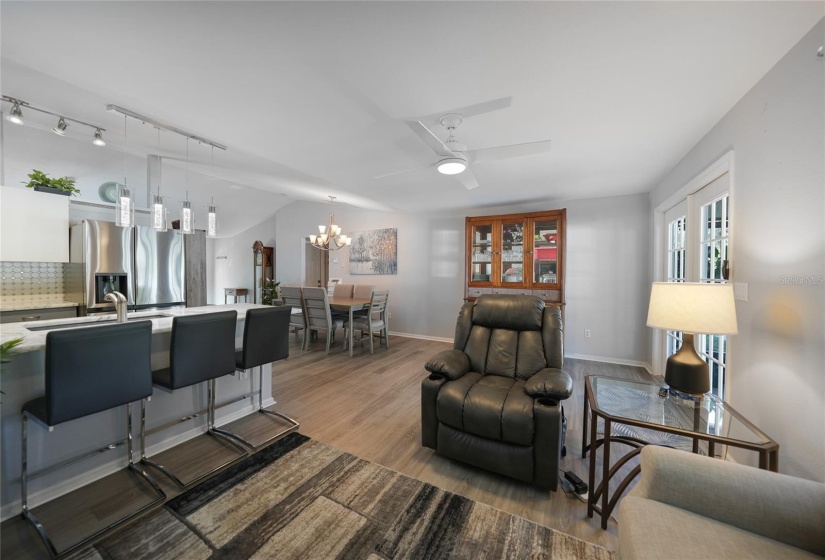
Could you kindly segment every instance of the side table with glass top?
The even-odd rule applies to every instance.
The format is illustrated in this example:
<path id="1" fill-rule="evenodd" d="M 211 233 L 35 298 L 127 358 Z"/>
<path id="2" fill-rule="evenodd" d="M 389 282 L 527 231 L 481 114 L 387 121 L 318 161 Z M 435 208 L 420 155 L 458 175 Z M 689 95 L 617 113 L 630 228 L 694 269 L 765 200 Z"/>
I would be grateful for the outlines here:
<path id="1" fill-rule="evenodd" d="M 779 445 L 726 403 L 712 394 L 704 395 L 701 401 L 693 402 L 666 395 L 660 397 L 660 387 L 649 383 L 599 376 L 586 376 L 585 383 L 583 422 L 582 459 L 590 450 L 588 516 L 592 518 L 594 512 L 600 515 L 602 528 L 607 529 L 608 520 L 620 497 L 642 468 L 637 465 L 616 487 L 613 496 L 609 496 L 609 481 L 646 445 L 654 444 L 680 448 L 682 442 L 691 440 L 690 450 L 698 454 L 700 441 L 707 442 L 707 455 L 714 457 L 716 443 L 756 451 L 759 455 L 759 468 L 777 472 Z M 610 467 L 610 443 L 622 443 L 634 448 Z M 596 486 L 596 457 L 598 447 L 603 447 L 602 481 Z M 597 437 L 599 418 L 603 423 L 602 438 Z"/>

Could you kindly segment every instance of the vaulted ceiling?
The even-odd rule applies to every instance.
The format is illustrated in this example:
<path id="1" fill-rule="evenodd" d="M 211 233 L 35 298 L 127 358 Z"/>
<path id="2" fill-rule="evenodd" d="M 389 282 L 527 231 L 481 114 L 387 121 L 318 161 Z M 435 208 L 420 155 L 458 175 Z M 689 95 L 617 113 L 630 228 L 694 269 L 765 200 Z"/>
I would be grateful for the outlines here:
<path id="1" fill-rule="evenodd" d="M 215 155 L 215 173 L 226 185 L 235 182 L 258 190 L 271 209 L 294 199 L 323 200 L 331 193 L 347 204 L 416 212 L 531 201 L 616 195 L 648 191 L 825 13 L 822 2 L 36 2 L 2 2 L 3 91 L 106 126 L 111 139 L 123 134 L 123 120 L 104 109 L 111 102 L 228 145 L 228 152 Z M 471 149 L 551 139 L 551 152 L 472 166 L 480 186 L 471 191 L 431 168 L 379 179 L 373 177 L 433 163 L 435 155 L 402 121 L 418 118 L 446 139 L 437 117 L 443 113 L 503 99 L 501 109 L 467 118 L 457 131 L 458 139 Z M 192 154 L 204 174 L 211 174 L 208 151 Z M 155 139 L 138 135 L 132 146 L 143 143 L 150 152 Z M 226 186 L 224 205 L 239 204 Z"/>

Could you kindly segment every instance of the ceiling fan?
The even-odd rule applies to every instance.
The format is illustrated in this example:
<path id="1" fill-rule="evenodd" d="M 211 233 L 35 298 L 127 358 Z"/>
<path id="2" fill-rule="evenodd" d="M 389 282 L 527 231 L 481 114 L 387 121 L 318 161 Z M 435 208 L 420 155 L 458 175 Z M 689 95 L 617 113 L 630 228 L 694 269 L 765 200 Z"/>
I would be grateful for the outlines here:
<path id="1" fill-rule="evenodd" d="M 546 152 L 550 150 L 550 140 L 486 148 L 475 150 L 469 150 L 455 138 L 455 130 L 463 121 L 463 117 L 457 113 L 449 113 L 442 116 L 439 120 L 448 132 L 448 138 L 443 142 L 429 129 L 420 121 L 404 121 L 406 125 L 430 147 L 437 157 L 436 161 L 428 165 L 374 177 L 377 179 L 411 172 L 430 167 L 435 167 L 441 174 L 452 175 L 464 186 L 468 189 L 475 189 L 479 184 L 469 166 L 474 164 L 513 158 Z"/>

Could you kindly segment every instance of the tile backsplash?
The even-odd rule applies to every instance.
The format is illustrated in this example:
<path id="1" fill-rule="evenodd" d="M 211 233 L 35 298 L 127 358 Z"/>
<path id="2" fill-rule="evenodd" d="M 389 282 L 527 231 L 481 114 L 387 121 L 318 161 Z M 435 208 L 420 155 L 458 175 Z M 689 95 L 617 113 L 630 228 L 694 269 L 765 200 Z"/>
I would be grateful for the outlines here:
<path id="1" fill-rule="evenodd" d="M 1 262 L 0 267 L 0 294 L 3 298 L 18 296 L 63 295 L 66 291 L 66 272 L 69 265 L 61 263 L 14 262 Z"/>

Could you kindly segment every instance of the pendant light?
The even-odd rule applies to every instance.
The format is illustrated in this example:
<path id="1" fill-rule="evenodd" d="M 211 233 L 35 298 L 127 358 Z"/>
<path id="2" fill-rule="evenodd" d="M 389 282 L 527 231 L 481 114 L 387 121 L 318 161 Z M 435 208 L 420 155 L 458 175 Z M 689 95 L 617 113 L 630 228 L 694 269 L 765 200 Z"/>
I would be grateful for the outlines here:
<path id="1" fill-rule="evenodd" d="M 183 234 L 190 234 L 194 233 L 194 213 L 188 198 L 189 176 L 189 139 L 187 136 L 186 141 L 186 184 L 187 188 L 186 193 L 186 199 L 182 203 L 180 224 L 181 230 Z"/>
<path id="2" fill-rule="evenodd" d="M 194 213 L 191 207 L 191 203 L 188 199 L 188 191 L 186 191 L 186 199 L 182 201 L 181 218 L 181 230 L 183 234 L 190 234 L 194 233 Z"/>
<path id="3" fill-rule="evenodd" d="M 207 236 L 213 238 L 217 236 L 217 211 L 214 202 L 214 197 L 211 198 L 211 203 L 208 207 Z M 211 174 L 214 181 L 214 145 L 211 149 Z"/>
<path id="4" fill-rule="evenodd" d="M 152 218 L 152 224 L 155 231 L 162 232 L 166 232 L 168 228 L 167 225 L 167 211 L 163 196 L 160 194 L 162 179 L 162 157 L 158 154 L 158 179 L 157 194 L 153 195 Z M 158 140 L 157 139 L 158 151 L 160 155 L 160 128 L 157 128 Z"/>
<path id="5" fill-rule="evenodd" d="M 116 225 L 120 227 L 130 227 L 134 225 L 134 206 L 131 192 L 127 185 L 127 120 L 124 116 L 124 184 L 119 186 L 116 201 Z"/>
<path id="6" fill-rule="evenodd" d="M 213 238 L 217 236 L 217 216 L 216 207 L 214 204 L 214 196 L 212 202 L 208 207 L 208 215 L 207 236 Z"/>

